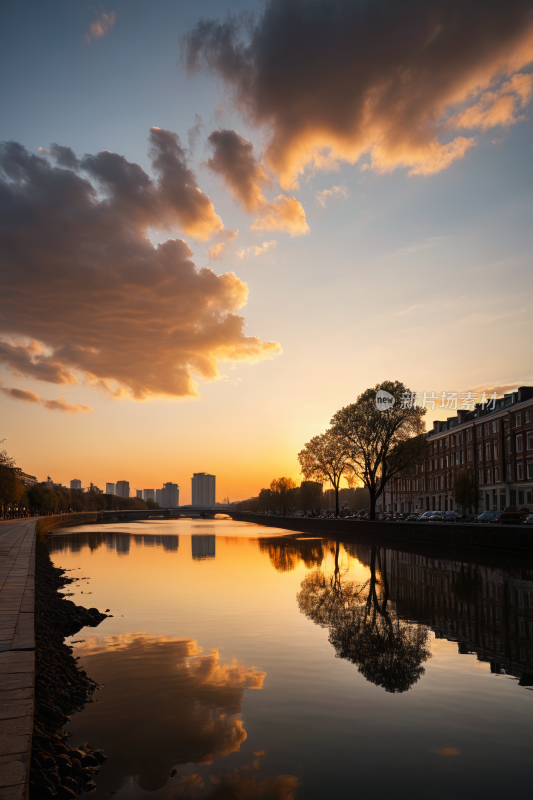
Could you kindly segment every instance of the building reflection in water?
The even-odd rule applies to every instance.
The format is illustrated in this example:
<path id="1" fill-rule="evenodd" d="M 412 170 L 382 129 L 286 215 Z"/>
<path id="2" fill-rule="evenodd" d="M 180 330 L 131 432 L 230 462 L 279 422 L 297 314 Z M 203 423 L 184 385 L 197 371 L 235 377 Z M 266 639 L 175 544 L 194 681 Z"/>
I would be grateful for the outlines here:
<path id="1" fill-rule="evenodd" d="M 191 537 L 192 549 L 192 557 L 196 560 L 203 560 L 215 558 L 215 549 L 216 535 L 197 535 L 193 534 Z"/>
<path id="2" fill-rule="evenodd" d="M 179 535 L 153 535 L 145 534 L 113 533 L 108 531 L 104 533 L 96 532 L 86 532 L 78 534 L 49 536 L 48 541 L 48 546 L 51 553 L 67 552 L 74 553 L 79 553 L 87 546 L 92 552 L 104 546 L 108 551 L 113 551 L 120 555 L 129 555 L 131 545 L 151 547 L 159 547 L 168 552 L 177 552 L 179 547 Z"/>
<path id="3" fill-rule="evenodd" d="M 317 624 L 329 629 L 329 639 L 337 656 L 351 661 L 368 680 L 392 692 L 404 692 L 424 675 L 424 664 L 430 657 L 429 632 L 433 631 L 436 637 L 457 643 L 459 654 L 475 654 L 478 660 L 489 664 L 491 672 L 516 677 L 521 686 L 533 686 L 533 563 L 502 554 L 479 553 L 477 561 L 457 557 L 457 551 L 429 556 L 420 548 L 419 552 L 353 542 L 343 542 L 342 549 L 369 569 L 368 579 L 361 584 L 353 583 L 340 567 L 341 544 L 332 540 L 280 538 L 259 540 L 260 549 L 269 555 L 272 564 L 279 571 L 291 571 L 302 561 L 309 567 L 316 567 L 303 580 L 297 598 L 300 610 Z M 334 567 L 331 575 L 326 571 L 324 559 L 327 553 L 334 555 Z"/>

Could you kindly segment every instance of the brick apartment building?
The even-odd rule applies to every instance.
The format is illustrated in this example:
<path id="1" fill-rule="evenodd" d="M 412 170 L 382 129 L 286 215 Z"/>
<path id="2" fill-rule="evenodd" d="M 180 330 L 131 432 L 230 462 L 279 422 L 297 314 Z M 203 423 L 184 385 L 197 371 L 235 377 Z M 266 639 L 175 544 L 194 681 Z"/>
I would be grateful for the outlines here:
<path id="1" fill-rule="evenodd" d="M 481 492 L 480 510 L 503 510 L 508 506 L 527 507 L 533 512 L 533 387 L 522 387 L 486 405 L 478 404 L 472 410 L 458 410 L 456 416 L 448 417 L 446 421 L 436 421 L 427 436 L 429 451 L 428 459 L 415 467 L 414 475 L 408 479 L 400 478 L 391 481 L 378 501 L 377 510 L 402 512 L 434 510 L 444 511 L 459 508 L 453 498 L 455 474 L 466 467 L 474 470 Z"/>

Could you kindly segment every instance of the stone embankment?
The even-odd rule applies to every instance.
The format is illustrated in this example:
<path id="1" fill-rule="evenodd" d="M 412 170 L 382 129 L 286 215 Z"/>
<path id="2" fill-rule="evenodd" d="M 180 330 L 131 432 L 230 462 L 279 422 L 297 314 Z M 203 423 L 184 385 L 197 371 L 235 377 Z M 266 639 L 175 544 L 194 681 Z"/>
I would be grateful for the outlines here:
<path id="1" fill-rule="evenodd" d="M 266 515 L 243 512 L 229 512 L 231 518 L 270 527 L 275 527 L 297 532 L 329 535 L 349 538 L 354 535 L 376 536 L 385 539 L 407 540 L 414 542 L 472 547 L 533 555 L 533 526 L 415 522 L 385 522 L 375 521 L 287 517 Z"/>
<path id="2" fill-rule="evenodd" d="M 96 609 L 85 609 L 64 598 L 58 590 L 72 581 L 62 570 L 54 568 L 50 560 L 43 533 L 61 526 L 94 521 L 96 514 L 75 514 L 22 523 L 18 521 L 0 524 L 0 800 L 39 800 L 44 797 L 73 798 L 83 791 L 90 791 L 99 767 L 106 757 L 99 751 L 92 751 L 86 743 L 76 749 L 69 746 L 68 735 L 61 731 L 72 713 L 83 708 L 98 688 L 76 664 L 71 648 L 64 643 L 64 637 L 73 635 L 86 625 L 96 626 L 107 616 Z"/>

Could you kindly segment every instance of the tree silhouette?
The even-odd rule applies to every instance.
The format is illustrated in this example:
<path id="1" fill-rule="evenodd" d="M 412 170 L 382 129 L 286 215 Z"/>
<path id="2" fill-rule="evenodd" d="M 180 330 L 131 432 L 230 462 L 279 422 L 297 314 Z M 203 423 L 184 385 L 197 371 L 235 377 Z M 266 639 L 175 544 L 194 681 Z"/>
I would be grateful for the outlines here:
<path id="1" fill-rule="evenodd" d="M 404 692 L 417 682 L 426 670 L 422 665 L 430 657 L 429 640 L 429 630 L 426 626 L 403 620 L 389 602 L 389 586 L 387 573 L 386 552 L 374 544 L 372 548 L 369 580 L 360 586 L 348 581 L 343 583 L 338 562 L 338 546 L 337 542 L 334 573 L 328 578 L 319 570 L 306 576 L 297 598 L 300 610 L 317 624 L 329 628 L 329 640 L 334 648 L 337 657 L 346 659 L 356 665 L 360 673 L 370 682 L 392 693 Z"/>

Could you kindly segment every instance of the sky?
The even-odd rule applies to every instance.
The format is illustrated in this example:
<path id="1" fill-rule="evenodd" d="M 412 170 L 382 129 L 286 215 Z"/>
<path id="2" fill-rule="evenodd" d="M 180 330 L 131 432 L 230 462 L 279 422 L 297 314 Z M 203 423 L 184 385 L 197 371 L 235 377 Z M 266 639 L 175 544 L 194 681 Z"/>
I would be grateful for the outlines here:
<path id="1" fill-rule="evenodd" d="M 531 351 L 533 141 L 530 118 L 533 81 L 533 2 L 354 2 L 350 0 L 269 0 L 244 3 L 134 1 L 92 6 L 71 0 L 45 5 L 35 2 L 5 5 L 0 13 L 0 65 L 4 77 L 0 138 L 0 430 L 6 448 L 25 472 L 66 484 L 73 478 L 98 485 L 128 479 L 131 488 L 157 488 L 169 480 L 180 484 L 180 502 L 189 502 L 191 473 L 203 471 L 217 475 L 217 499 L 243 500 L 282 475 L 301 480 L 297 455 L 309 439 L 327 428 L 333 413 L 382 380 L 400 380 L 413 392 L 502 392 L 533 383 Z M 426 422 L 452 415 L 435 407 Z"/>

